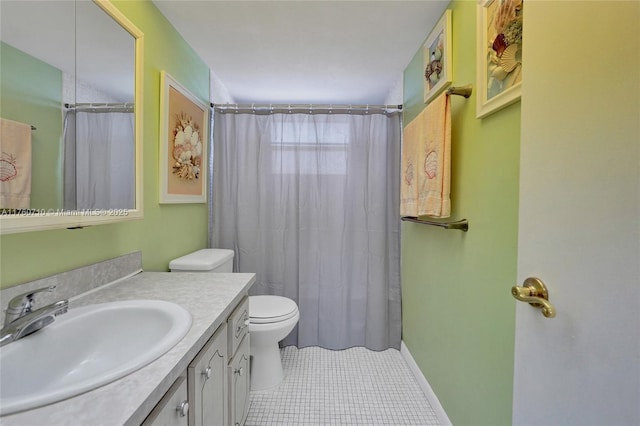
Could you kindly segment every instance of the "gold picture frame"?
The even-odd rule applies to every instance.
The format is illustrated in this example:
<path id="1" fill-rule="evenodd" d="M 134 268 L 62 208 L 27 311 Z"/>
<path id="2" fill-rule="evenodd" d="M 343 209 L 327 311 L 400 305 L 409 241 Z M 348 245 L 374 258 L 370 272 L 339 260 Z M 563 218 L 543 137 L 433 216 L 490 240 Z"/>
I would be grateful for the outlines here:
<path id="1" fill-rule="evenodd" d="M 160 146 L 160 191 L 159 202 L 163 204 L 186 203 L 206 203 L 207 162 L 207 151 L 209 124 L 209 107 L 193 95 L 165 71 L 161 71 L 161 87 Z"/>
<path id="2" fill-rule="evenodd" d="M 423 98 L 425 104 L 431 101 L 447 87 L 452 83 L 452 72 L 451 21 L 452 11 L 447 9 L 426 40 L 423 46 L 423 57 L 424 81 Z"/>
<path id="3" fill-rule="evenodd" d="M 523 0 L 479 0 L 477 7 L 477 84 L 478 90 L 476 114 L 477 118 L 483 118 L 503 108 L 520 100 L 521 94 L 522 70 L 522 52 Z"/>

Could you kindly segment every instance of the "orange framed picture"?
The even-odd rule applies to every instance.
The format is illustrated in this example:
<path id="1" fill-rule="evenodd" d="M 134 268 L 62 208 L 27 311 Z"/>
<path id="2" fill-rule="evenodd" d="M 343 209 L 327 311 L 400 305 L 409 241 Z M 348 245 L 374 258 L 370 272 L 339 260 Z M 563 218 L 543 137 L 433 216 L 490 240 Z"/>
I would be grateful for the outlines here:
<path id="1" fill-rule="evenodd" d="M 160 156 L 160 193 L 159 202 L 164 204 L 177 203 L 206 203 L 207 159 L 207 151 L 209 119 L 209 109 L 206 104 L 193 95 L 165 71 L 161 71 L 161 79 Z"/>

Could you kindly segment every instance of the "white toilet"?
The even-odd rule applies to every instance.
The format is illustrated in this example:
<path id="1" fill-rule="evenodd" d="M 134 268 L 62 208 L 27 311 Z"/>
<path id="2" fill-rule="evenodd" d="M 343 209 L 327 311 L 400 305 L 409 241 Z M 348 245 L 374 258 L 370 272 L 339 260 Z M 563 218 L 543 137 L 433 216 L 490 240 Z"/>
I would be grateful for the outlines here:
<path id="1" fill-rule="evenodd" d="M 281 296 L 263 295 L 249 296 L 249 309 L 250 321 L 249 325 L 251 361 L 251 390 L 265 390 L 276 386 L 283 380 L 283 372 L 278 342 L 282 340 L 293 330 L 299 319 L 299 313 L 297 305 L 293 300 Z"/>
<path id="2" fill-rule="evenodd" d="M 292 331 L 299 319 L 299 313 L 297 305 L 293 300 L 279 296 L 262 295 L 264 296 L 249 296 L 249 323 L 251 366 L 251 390 L 265 390 L 276 386 L 283 380 L 283 373 L 278 343 Z M 171 261 L 169 267 L 172 272 L 211 272 L 215 273 L 232 272 L 234 251 L 222 249 L 202 249 Z"/>

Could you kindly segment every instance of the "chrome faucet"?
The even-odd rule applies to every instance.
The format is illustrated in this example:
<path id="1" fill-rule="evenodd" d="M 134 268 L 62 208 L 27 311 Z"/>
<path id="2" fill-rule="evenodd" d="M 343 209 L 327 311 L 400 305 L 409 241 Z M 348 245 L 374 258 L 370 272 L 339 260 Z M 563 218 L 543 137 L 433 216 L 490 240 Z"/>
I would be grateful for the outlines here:
<path id="1" fill-rule="evenodd" d="M 56 286 L 52 286 L 31 291 L 15 297 L 9 302 L 6 314 L 4 327 L 0 331 L 0 347 L 20 339 L 47 326 L 55 320 L 55 316 L 66 313 L 68 309 L 68 300 L 61 300 L 33 311 L 33 306 L 35 301 L 34 295 L 41 292 L 51 292 Z"/>

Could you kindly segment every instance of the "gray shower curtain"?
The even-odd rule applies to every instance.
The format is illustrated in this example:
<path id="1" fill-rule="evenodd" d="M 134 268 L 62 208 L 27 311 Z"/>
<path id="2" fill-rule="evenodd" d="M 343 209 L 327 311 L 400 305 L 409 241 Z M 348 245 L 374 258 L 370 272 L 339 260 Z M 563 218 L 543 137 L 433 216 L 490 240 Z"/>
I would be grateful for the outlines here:
<path id="1" fill-rule="evenodd" d="M 64 129 L 64 194 L 63 207 L 68 210 L 103 209 L 129 209 L 135 207 L 135 155 L 134 114 L 130 112 L 90 112 L 69 110 L 65 112 Z"/>
<path id="2" fill-rule="evenodd" d="M 239 272 L 255 272 L 258 278 L 250 294 L 271 294 L 289 297 L 298 303 L 300 314 L 299 325 L 285 341 L 284 345 L 317 346 L 333 349 L 363 346 L 376 350 L 401 347 L 399 185 L 400 143 L 401 127 L 399 114 L 272 114 L 264 115 L 216 112 L 214 120 L 213 236 L 214 246 L 236 250 L 235 270 Z"/>

